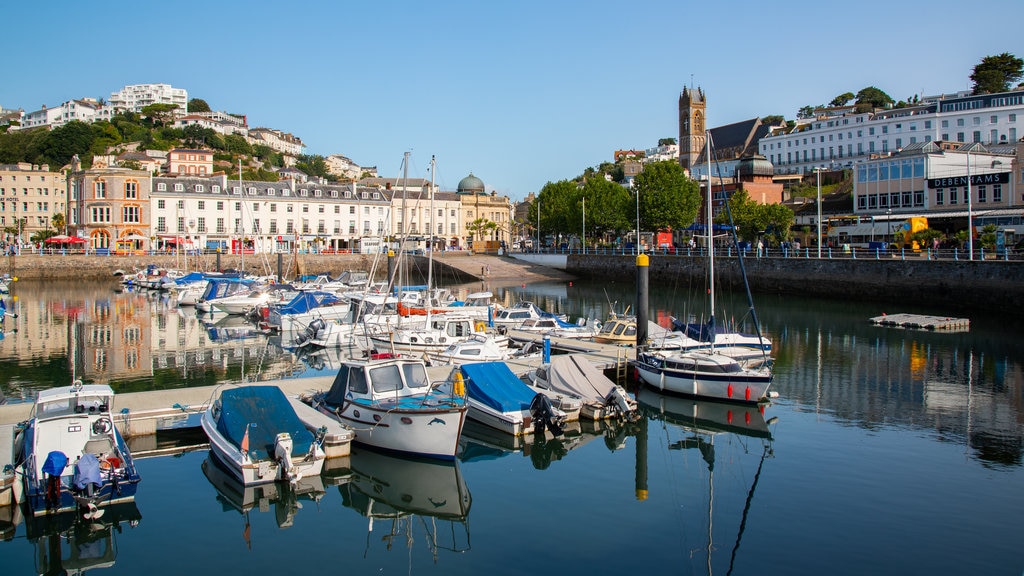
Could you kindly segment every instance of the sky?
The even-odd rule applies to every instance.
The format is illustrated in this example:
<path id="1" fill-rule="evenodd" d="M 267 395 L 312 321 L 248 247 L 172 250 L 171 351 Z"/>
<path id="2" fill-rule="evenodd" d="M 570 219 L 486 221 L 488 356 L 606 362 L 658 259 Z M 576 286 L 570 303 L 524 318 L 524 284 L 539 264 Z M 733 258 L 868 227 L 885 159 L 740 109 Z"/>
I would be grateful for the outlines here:
<path id="1" fill-rule="evenodd" d="M 790 0 L 731 1 L 649 0 L 645 2 L 530 0 L 508 1 L 219 1 L 137 2 L 104 9 L 65 0 L 51 0 L 42 8 L 24 1 L 5 7 L 0 51 L 5 57 L 0 106 L 30 112 L 82 97 L 105 98 L 129 84 L 165 83 L 206 101 L 212 109 L 247 115 L 249 125 L 278 129 L 301 138 L 308 154 L 342 154 L 361 166 L 376 166 L 381 177 L 401 177 L 403 155 L 410 152 L 409 177 L 429 178 L 430 158 L 436 157 L 435 181 L 442 190 L 455 190 L 460 180 L 473 172 L 489 189 L 518 201 L 550 182 L 571 179 L 613 157 L 614 150 L 652 148 L 662 138 L 678 138 L 678 95 L 687 86 L 701 87 L 707 96 L 707 126 L 713 127 L 776 114 L 792 120 L 801 106 L 826 104 L 837 95 L 875 85 L 897 100 L 971 89 L 970 72 L 985 56 L 1007 52 L 1024 58 L 1024 1 L 980 0 L 973 2 L 901 0 L 883 6 Z"/>

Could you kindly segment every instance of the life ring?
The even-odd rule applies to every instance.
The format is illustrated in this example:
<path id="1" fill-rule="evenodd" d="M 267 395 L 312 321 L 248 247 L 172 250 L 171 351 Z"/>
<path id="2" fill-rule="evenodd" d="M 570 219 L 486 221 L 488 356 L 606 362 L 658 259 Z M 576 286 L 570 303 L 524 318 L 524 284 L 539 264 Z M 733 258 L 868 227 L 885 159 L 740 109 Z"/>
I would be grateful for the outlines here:
<path id="1" fill-rule="evenodd" d="M 475 325 L 475 331 L 478 332 L 485 332 L 487 327 L 487 326 L 486 322 L 482 321 L 477 321 Z"/>
<path id="2" fill-rule="evenodd" d="M 92 432 L 97 435 L 106 434 L 110 432 L 112 428 L 112 424 L 109 418 L 104 417 L 100 418 L 94 422 L 92 428 Z"/>

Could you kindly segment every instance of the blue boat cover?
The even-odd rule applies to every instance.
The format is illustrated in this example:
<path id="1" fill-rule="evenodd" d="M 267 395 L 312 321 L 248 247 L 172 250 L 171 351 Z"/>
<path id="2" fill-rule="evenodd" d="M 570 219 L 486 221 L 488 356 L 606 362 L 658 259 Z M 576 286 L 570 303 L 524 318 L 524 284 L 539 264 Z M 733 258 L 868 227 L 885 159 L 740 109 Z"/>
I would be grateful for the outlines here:
<path id="1" fill-rule="evenodd" d="M 294 314 L 301 314 L 320 306 L 332 304 L 340 301 L 340 297 L 336 294 L 324 291 L 302 291 L 286 304 L 276 308 L 281 315 Z"/>
<path id="2" fill-rule="evenodd" d="M 462 365 L 460 369 L 464 376 L 469 397 L 502 412 L 518 411 L 529 408 L 536 393 L 522 382 L 505 363 L 498 361 L 467 364 Z"/>
<path id="3" fill-rule="evenodd" d="M 74 487 L 79 490 L 84 490 L 88 484 L 102 485 L 102 481 L 100 473 L 100 465 L 98 460 L 94 454 L 90 453 L 84 453 L 79 459 L 75 467 Z"/>
<path id="4" fill-rule="evenodd" d="M 62 451 L 51 451 L 47 456 L 42 469 L 43 473 L 53 476 L 61 476 L 68 462 L 68 458 Z"/>
<path id="5" fill-rule="evenodd" d="M 221 395 L 221 414 L 217 424 L 218 431 L 235 446 L 241 447 L 247 427 L 249 436 L 249 454 L 253 461 L 273 457 L 276 434 L 288 431 L 293 441 L 293 454 L 303 454 L 309 451 L 314 438 L 295 413 L 289 401 L 282 391 L 277 386 L 246 386 L 224 390 Z"/>

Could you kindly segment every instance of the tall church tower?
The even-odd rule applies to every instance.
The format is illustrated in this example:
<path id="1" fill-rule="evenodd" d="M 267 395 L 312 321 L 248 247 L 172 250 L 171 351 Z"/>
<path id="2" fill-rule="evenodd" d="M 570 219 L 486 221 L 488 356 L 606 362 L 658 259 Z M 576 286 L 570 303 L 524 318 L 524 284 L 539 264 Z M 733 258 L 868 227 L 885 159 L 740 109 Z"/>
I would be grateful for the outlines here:
<path id="1" fill-rule="evenodd" d="M 689 172 L 691 168 L 706 145 L 705 121 L 706 115 L 706 103 L 705 96 L 700 88 L 684 88 L 679 97 L 679 161 L 681 166 Z"/>

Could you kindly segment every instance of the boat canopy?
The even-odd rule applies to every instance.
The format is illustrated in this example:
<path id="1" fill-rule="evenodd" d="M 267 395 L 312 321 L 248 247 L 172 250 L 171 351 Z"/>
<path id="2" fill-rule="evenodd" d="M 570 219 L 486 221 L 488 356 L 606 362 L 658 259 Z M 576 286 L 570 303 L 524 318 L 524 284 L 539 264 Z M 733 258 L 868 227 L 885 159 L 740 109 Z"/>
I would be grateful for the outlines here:
<path id="1" fill-rule="evenodd" d="M 520 380 L 504 362 L 484 362 L 461 365 L 460 369 L 464 375 L 469 397 L 474 399 L 502 412 L 518 411 L 530 408 L 530 404 L 537 393 Z"/>
<path id="2" fill-rule="evenodd" d="M 235 446 L 241 446 L 247 428 L 249 436 L 250 458 L 257 460 L 274 456 L 274 447 L 277 434 L 284 432 L 290 433 L 293 443 L 293 454 L 302 454 L 308 452 L 314 439 L 312 433 L 308 431 L 298 417 L 285 394 L 277 386 L 247 386 L 224 390 L 221 395 L 221 414 L 217 424 L 218 431 Z"/>
<path id="3" fill-rule="evenodd" d="M 617 386 L 599 370 L 586 358 L 571 354 L 552 356 L 548 371 L 548 380 L 552 389 L 571 393 L 585 400 L 592 400 L 603 401 Z"/>
<path id="4" fill-rule="evenodd" d="M 315 291 L 301 291 L 289 302 L 277 308 L 277 311 L 282 315 L 305 313 L 315 308 L 325 305 L 333 304 L 338 302 L 342 299 L 337 295 L 331 292 Z"/>

